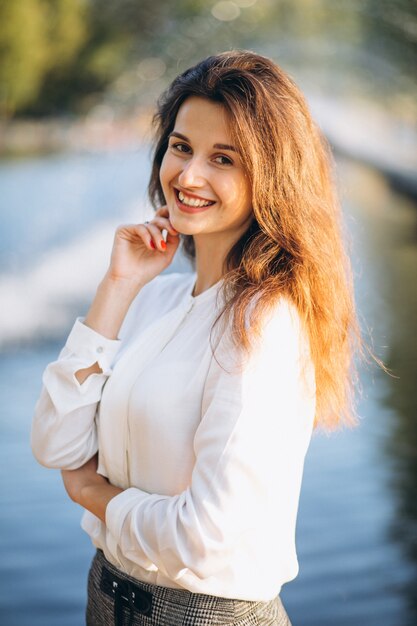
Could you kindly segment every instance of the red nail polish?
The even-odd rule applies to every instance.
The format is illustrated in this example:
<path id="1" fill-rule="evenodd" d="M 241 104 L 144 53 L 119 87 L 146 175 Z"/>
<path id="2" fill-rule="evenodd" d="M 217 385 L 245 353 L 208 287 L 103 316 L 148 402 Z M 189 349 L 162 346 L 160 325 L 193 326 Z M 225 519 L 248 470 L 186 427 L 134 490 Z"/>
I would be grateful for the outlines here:
<path id="1" fill-rule="evenodd" d="M 161 246 L 165 251 L 166 247 L 166 243 L 165 241 L 161 241 Z"/>
<path id="2" fill-rule="evenodd" d="M 150 242 L 150 246 L 154 249 L 155 249 L 155 245 L 152 239 Z"/>

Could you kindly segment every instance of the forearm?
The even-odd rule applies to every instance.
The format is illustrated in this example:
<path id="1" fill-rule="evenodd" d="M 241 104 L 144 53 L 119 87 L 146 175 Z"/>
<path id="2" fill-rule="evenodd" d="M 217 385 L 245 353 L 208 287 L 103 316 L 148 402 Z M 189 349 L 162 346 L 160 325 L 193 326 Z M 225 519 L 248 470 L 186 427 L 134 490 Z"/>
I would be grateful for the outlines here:
<path id="1" fill-rule="evenodd" d="M 105 523 L 105 518 L 106 508 L 111 499 L 122 492 L 124 490 L 109 483 L 105 483 L 97 485 L 88 485 L 82 488 L 79 497 L 78 502 L 81 506 L 89 511 Z"/>
<path id="2" fill-rule="evenodd" d="M 106 275 L 98 287 L 95 297 L 84 321 L 85 324 L 97 332 L 110 339 L 116 339 L 122 323 L 131 304 L 143 285 L 139 285 L 129 280 L 115 280 Z"/>
<path id="3" fill-rule="evenodd" d="M 127 312 L 134 299 L 142 287 L 129 281 L 114 280 L 106 276 L 99 285 L 95 297 L 89 310 L 84 320 L 84 324 L 109 339 L 116 339 Z M 80 384 L 84 382 L 90 374 L 97 373 L 101 373 L 100 365 L 96 362 L 87 368 L 80 369 L 74 374 Z"/>

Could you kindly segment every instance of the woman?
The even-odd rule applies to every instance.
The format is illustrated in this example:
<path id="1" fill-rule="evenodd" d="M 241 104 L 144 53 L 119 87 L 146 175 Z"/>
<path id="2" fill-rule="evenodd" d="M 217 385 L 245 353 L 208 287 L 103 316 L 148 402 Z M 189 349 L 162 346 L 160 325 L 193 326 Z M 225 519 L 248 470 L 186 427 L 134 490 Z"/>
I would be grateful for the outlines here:
<path id="1" fill-rule="evenodd" d="M 149 190 L 156 212 L 150 223 L 121 226 L 116 232 L 110 265 L 84 321 L 78 318 L 57 361 L 47 366 L 32 428 L 32 449 L 38 461 L 48 467 L 60 468 L 68 495 L 86 509 L 82 524 L 98 549 L 89 572 L 87 624 L 133 624 L 291 624 L 278 596 L 282 585 L 296 576 L 298 569 L 294 535 L 304 459 L 314 425 L 332 427 L 342 421 L 354 422 L 352 357 L 361 344 L 356 321 L 349 267 L 341 239 L 340 212 L 331 176 L 329 152 L 296 85 L 274 62 L 249 51 L 233 51 L 210 57 L 178 76 L 160 99 L 156 116 L 156 144 Z M 181 241 L 196 270 L 192 274 L 160 273 L 170 265 Z"/>

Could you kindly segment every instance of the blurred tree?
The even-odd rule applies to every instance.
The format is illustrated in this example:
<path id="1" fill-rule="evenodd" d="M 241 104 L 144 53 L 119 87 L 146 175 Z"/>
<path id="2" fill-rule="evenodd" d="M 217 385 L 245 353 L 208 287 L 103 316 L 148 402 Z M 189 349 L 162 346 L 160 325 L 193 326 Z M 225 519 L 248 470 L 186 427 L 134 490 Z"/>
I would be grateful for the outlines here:
<path id="1" fill-rule="evenodd" d="M 84 0 L 0 0 L 0 109 L 3 116 L 8 117 L 22 111 L 30 110 L 31 105 L 42 100 L 41 92 L 45 82 L 56 76 L 65 73 L 86 39 L 85 19 L 87 6 Z"/>
<path id="2" fill-rule="evenodd" d="M 405 77 L 403 83 L 395 82 L 395 90 L 414 88 L 417 51 L 417 3 L 413 0 L 263 0 L 224 2 L 208 0 L 113 0 L 0 0 L 0 115 L 55 115 L 63 112 L 84 113 L 104 96 L 117 107 L 153 100 L 163 84 L 181 70 L 205 56 L 220 50 L 236 47 L 253 49 L 277 59 L 287 69 L 304 70 L 322 88 L 335 89 L 335 81 L 339 80 L 341 90 L 360 82 L 359 89 L 385 90 L 388 80 L 392 88 L 393 72 Z M 149 67 L 166 68 L 152 76 Z M 232 18 L 224 12 L 226 4 L 233 10 Z M 395 68 L 390 73 L 385 71 L 384 63 Z M 146 72 L 140 65 L 151 61 Z"/>
<path id="3" fill-rule="evenodd" d="M 49 49 L 49 62 L 50 68 L 55 68 L 66 67 L 72 60 L 86 40 L 87 32 L 86 26 L 87 6 L 85 0 L 43 0 L 44 6 L 46 10 L 47 20 L 47 37 Z"/>
<path id="4" fill-rule="evenodd" d="M 0 110 L 3 116 L 9 117 L 38 96 L 48 59 L 48 48 L 46 36 L 46 5 L 40 0 L 0 0 Z"/>
<path id="5" fill-rule="evenodd" d="M 111 0 L 89 0 L 85 2 L 66 0 L 46 0 L 59 7 L 57 19 L 62 17 L 65 22 L 64 11 L 74 10 L 74 4 L 78 5 L 78 17 L 83 13 L 82 30 L 78 21 L 76 28 L 83 33 L 82 45 L 78 48 L 77 53 L 67 58 L 67 62 L 59 62 L 59 57 L 45 75 L 42 88 L 37 98 L 24 108 L 23 113 L 33 115 L 46 115 L 69 111 L 76 113 L 84 113 L 99 97 L 106 88 L 125 68 L 134 59 L 140 57 L 142 50 L 142 43 L 154 37 L 159 24 L 162 28 L 169 18 L 169 11 L 176 12 L 176 8 L 166 0 L 120 0 L 116 3 Z M 70 26 L 66 32 L 72 31 Z"/>
<path id="6" fill-rule="evenodd" d="M 361 6 L 363 28 L 365 33 L 364 40 L 366 47 L 376 55 L 388 58 L 398 66 L 399 70 L 408 73 L 412 71 L 414 82 L 416 78 L 417 54 L 417 2 L 412 0 L 364 0 Z"/>

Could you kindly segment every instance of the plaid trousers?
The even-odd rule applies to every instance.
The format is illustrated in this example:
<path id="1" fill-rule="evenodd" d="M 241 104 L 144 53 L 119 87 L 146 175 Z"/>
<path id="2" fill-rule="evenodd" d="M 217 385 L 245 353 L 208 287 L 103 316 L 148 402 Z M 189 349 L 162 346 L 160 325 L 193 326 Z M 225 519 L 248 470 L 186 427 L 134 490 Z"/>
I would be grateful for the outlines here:
<path id="1" fill-rule="evenodd" d="M 108 562 L 101 550 L 97 550 L 92 562 L 88 577 L 88 601 L 86 611 L 86 626 L 255 626 L 292 626 L 279 596 L 269 602 L 237 600 L 191 592 L 187 590 L 170 588 L 142 582 L 125 574 Z"/>

